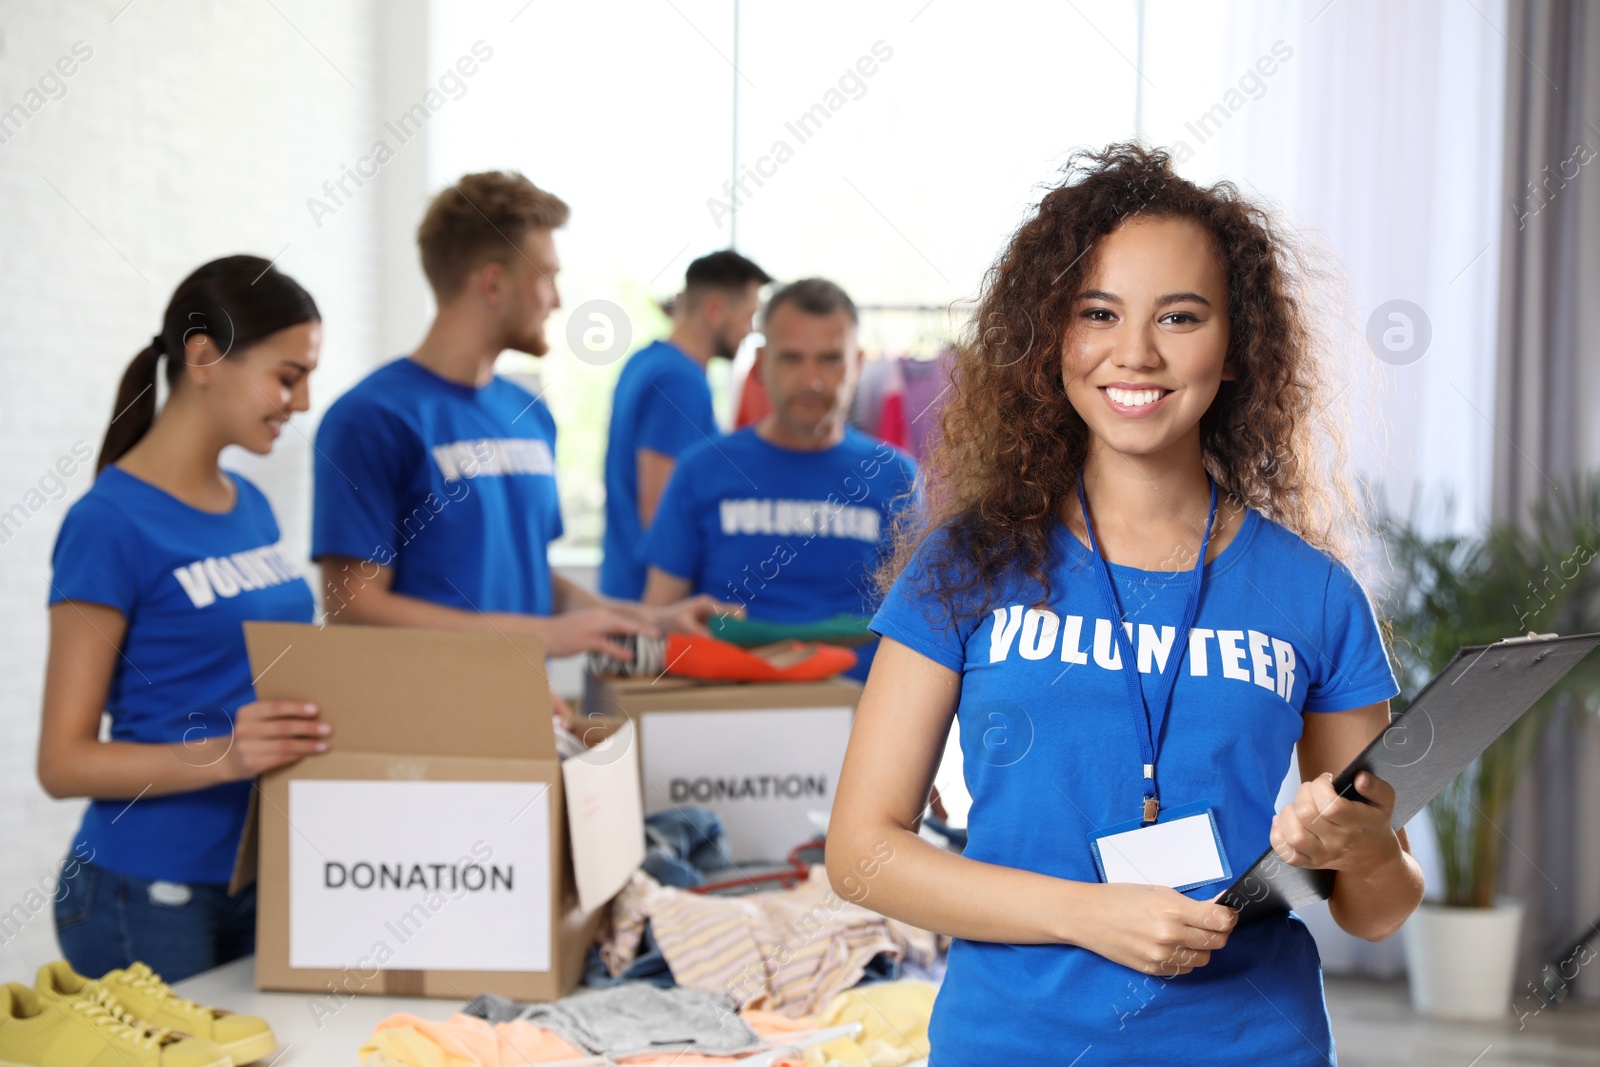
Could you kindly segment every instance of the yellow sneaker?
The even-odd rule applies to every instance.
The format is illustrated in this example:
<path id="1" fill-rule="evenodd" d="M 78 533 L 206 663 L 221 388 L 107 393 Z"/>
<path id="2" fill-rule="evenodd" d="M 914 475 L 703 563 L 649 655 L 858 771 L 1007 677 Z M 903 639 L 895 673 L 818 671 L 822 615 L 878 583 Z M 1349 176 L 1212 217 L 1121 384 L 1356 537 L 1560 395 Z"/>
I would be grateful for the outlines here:
<path id="1" fill-rule="evenodd" d="M 215 1043 L 237 1067 L 266 1057 L 277 1049 L 276 1037 L 265 1020 L 203 1005 L 180 996 L 145 964 L 136 962 L 125 969 L 113 970 L 99 980 L 136 1017 L 148 1025 L 167 1028 Z"/>
<path id="2" fill-rule="evenodd" d="M 18 982 L 0 986 L 0 1064 L 18 1067 L 227 1067 L 228 1059 L 214 1043 L 127 1023 L 124 1011 L 103 987 L 90 983 L 77 997 L 61 1000 L 45 998 Z"/>

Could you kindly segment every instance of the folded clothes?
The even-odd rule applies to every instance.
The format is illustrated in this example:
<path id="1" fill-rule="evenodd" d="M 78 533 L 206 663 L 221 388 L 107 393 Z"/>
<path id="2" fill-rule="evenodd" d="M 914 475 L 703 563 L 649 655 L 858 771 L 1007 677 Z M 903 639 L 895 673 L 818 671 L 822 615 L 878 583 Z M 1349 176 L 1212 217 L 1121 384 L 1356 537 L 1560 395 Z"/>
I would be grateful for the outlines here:
<path id="1" fill-rule="evenodd" d="M 681 988 L 662 989 L 649 984 L 635 983 L 602 990 L 580 992 L 548 1004 L 521 1005 L 492 994 L 478 995 L 462 1012 L 495 1023 L 521 1019 L 549 1030 L 588 1053 L 617 1057 L 661 1053 L 695 1053 L 724 1056 L 761 1050 L 768 1046 L 734 1011 L 734 1006 L 726 996 Z"/>
<path id="2" fill-rule="evenodd" d="M 792 641 L 775 643 L 748 649 L 709 636 L 674 633 L 667 637 L 667 672 L 671 675 L 709 681 L 745 682 L 794 681 L 814 681 L 832 677 L 854 667 L 859 657 L 847 648 Z"/>
<path id="3" fill-rule="evenodd" d="M 588 671 L 599 676 L 656 677 L 662 674 L 705 681 L 730 682 L 813 681 L 833 677 L 855 666 L 859 657 L 848 648 L 796 641 L 780 641 L 749 649 L 708 635 L 675 633 L 657 638 L 641 635 L 621 635 L 614 639 L 632 652 L 633 660 L 625 661 L 604 653 L 590 652 L 587 661 Z"/>
<path id="4" fill-rule="evenodd" d="M 667 637 L 641 634 L 618 634 L 611 637 L 611 642 L 627 650 L 632 658 L 625 660 L 606 652 L 590 651 L 586 657 L 586 669 L 589 674 L 607 677 L 656 677 L 665 673 Z"/>
<path id="5" fill-rule="evenodd" d="M 708 623 L 708 629 L 713 637 L 741 647 L 752 648 L 782 641 L 797 641 L 853 647 L 873 641 L 877 636 L 869 629 L 869 616 L 849 614 L 838 614 L 825 619 L 809 622 L 782 622 L 750 619 L 729 615 L 713 616 Z"/>
<path id="6" fill-rule="evenodd" d="M 624 973 L 638 954 L 646 924 L 679 986 L 729 996 L 741 1010 L 754 1008 L 801 1016 L 819 1011 L 834 995 L 860 981 L 877 956 L 932 965 L 938 956 L 939 940 L 932 934 L 879 915 L 836 896 L 819 866 L 808 880 L 793 889 L 731 897 L 705 896 L 663 886 L 638 872 L 613 902 L 600 936 L 600 956 L 613 976 Z"/>

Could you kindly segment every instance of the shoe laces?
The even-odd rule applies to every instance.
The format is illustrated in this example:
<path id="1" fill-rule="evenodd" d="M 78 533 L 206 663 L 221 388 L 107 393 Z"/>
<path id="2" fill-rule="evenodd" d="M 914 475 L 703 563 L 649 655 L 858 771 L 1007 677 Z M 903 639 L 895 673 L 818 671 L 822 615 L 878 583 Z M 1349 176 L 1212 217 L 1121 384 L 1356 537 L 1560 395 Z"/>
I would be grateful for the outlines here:
<path id="1" fill-rule="evenodd" d="M 177 1009 L 188 1014 L 209 1017 L 213 1015 L 211 1009 L 179 995 L 144 963 L 135 963 L 124 970 L 125 980 L 129 986 L 151 994 L 159 1006 Z"/>
<path id="2" fill-rule="evenodd" d="M 98 1027 L 107 1030 L 112 1036 L 153 1051 L 163 1044 L 170 1031 L 149 1029 L 127 1012 L 108 990 L 99 986 L 91 986 L 79 997 L 71 1001 L 72 1006 L 79 1015 Z"/>

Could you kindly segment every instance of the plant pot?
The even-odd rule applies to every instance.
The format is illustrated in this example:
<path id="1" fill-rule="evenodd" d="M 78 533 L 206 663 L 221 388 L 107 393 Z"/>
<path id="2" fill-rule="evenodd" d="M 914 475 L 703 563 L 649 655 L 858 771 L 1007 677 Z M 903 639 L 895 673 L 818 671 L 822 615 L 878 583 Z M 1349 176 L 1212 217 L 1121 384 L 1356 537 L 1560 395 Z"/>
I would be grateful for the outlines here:
<path id="1" fill-rule="evenodd" d="M 1506 900 L 1491 908 L 1450 907 L 1424 902 L 1402 927 L 1413 1008 L 1421 1014 L 1448 1019 L 1495 1019 L 1509 1013 L 1523 907 L 1520 902 Z"/>

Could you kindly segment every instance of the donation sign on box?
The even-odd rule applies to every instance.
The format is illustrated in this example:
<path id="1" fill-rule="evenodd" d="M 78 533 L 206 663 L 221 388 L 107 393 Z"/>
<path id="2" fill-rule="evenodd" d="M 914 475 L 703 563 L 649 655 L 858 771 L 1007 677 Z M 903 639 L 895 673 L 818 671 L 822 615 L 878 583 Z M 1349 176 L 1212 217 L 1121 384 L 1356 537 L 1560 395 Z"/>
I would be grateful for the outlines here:
<path id="1" fill-rule="evenodd" d="M 497 971 L 547 971 L 551 969 L 549 799 L 550 786 L 544 782 L 295 780 L 288 783 L 290 965 L 296 968 L 362 968 Z"/>
<path id="2" fill-rule="evenodd" d="M 853 707 L 760 708 L 640 714 L 641 762 L 646 813 L 691 806 L 710 808 L 719 814 L 727 832 L 730 863 L 782 859 L 790 849 L 819 835 L 808 813 L 829 813 L 851 729 Z"/>

